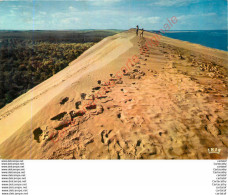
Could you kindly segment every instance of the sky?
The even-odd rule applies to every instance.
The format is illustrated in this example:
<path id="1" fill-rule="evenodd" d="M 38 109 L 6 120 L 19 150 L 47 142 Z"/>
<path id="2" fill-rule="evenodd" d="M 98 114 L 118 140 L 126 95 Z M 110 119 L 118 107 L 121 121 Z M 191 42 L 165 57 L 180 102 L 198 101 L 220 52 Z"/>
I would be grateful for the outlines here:
<path id="1" fill-rule="evenodd" d="M 177 18 L 177 23 L 172 26 L 170 30 L 223 30 L 227 29 L 227 0 L 76 0 L 72 1 L 68 0 L 61 1 L 47 0 L 19 0 L 15 1 L 9 0 L 0 0 L 0 30 L 53 30 L 102 29 L 122 29 L 124 30 L 134 28 L 137 24 L 141 28 L 148 30 L 156 30 L 163 29 L 165 24 L 169 21 L 166 21 L 174 16 Z"/>

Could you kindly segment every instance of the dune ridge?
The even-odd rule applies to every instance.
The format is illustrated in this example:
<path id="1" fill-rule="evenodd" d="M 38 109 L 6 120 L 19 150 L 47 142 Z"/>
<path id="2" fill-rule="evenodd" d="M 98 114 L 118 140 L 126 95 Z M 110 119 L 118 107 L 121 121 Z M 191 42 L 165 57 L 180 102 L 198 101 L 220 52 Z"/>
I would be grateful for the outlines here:
<path id="1" fill-rule="evenodd" d="M 0 110 L 0 154 L 2 158 L 39 159 L 220 159 L 227 158 L 227 128 L 228 124 L 227 103 L 227 52 L 222 51 L 162 36 L 158 46 L 145 48 L 146 40 L 155 35 L 145 31 L 145 38 L 141 39 L 135 36 L 135 31 L 131 30 L 106 38 L 88 50 L 66 68 L 52 77 L 18 98 L 4 108 Z M 125 72 L 121 78 L 116 77 L 115 73 L 134 55 L 138 56 L 139 61 L 133 63 L 131 69 Z M 87 106 L 96 91 L 100 90 L 104 85 L 107 89 L 104 95 L 98 98 L 95 104 Z M 209 153 L 208 148 L 218 148 L 222 151 L 218 154 Z M 111 79 L 117 84 L 108 87 L 104 82 Z M 87 111 L 79 118 L 79 112 L 85 104 Z M 63 130 L 74 121 L 66 132 Z M 65 121 L 70 121 L 68 125 Z"/>

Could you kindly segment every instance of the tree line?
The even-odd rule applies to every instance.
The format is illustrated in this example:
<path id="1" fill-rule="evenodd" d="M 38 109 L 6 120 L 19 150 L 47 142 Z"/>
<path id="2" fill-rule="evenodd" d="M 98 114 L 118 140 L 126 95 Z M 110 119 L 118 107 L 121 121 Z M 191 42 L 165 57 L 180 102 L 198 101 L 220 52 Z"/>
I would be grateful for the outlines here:
<path id="1" fill-rule="evenodd" d="M 93 42 L 83 43 L 55 43 L 48 41 L 36 41 L 24 39 L 7 38 L 0 41 L 0 108 L 4 107 L 8 103 L 27 91 L 50 77 L 65 68 L 72 61 L 82 54 L 86 50 L 91 47 L 94 43 Z"/>

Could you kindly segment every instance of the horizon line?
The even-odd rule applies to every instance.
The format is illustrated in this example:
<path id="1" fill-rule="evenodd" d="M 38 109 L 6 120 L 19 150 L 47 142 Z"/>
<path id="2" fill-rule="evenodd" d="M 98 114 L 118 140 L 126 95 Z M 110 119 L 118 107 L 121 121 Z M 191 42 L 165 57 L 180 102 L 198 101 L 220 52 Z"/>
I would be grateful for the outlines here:
<path id="1" fill-rule="evenodd" d="M 128 29 L 0 29 L 0 31 L 73 31 L 88 30 L 119 30 L 124 31 L 132 29 L 133 29 L 135 28 L 132 28 Z M 202 29 L 192 30 L 194 29 L 188 30 L 180 30 L 176 29 L 178 30 L 169 30 L 165 32 L 174 31 L 207 31 L 211 30 L 209 31 L 216 30 L 228 30 L 228 29 Z M 144 29 L 144 31 L 159 31 L 162 29 L 147 29 L 149 30 Z"/>

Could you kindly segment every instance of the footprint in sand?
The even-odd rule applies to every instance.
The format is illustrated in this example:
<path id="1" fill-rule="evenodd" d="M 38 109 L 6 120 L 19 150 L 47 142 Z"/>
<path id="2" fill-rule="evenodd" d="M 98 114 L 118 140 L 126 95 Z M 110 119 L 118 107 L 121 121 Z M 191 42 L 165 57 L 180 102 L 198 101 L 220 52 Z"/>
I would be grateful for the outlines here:
<path id="1" fill-rule="evenodd" d="M 40 137 L 42 136 L 43 132 L 40 127 L 38 128 L 33 131 L 34 139 L 35 140 L 39 143 L 40 143 Z"/>
<path id="2" fill-rule="evenodd" d="M 111 130 L 107 131 L 109 130 L 103 130 L 101 133 L 101 142 L 104 144 L 108 144 L 108 146 L 111 142 L 111 140 L 109 138 L 109 134 L 113 131 Z"/>
<path id="3" fill-rule="evenodd" d="M 80 104 L 81 106 L 81 101 L 77 101 L 75 104 L 76 109 L 79 109 Z"/>
<path id="4" fill-rule="evenodd" d="M 69 99 L 69 97 L 67 97 L 63 98 L 60 102 L 60 105 L 64 105 Z"/>
<path id="5" fill-rule="evenodd" d="M 51 120 L 58 120 L 58 121 L 62 120 L 67 113 L 68 112 L 63 112 L 59 114 L 50 119 Z"/>
<path id="6" fill-rule="evenodd" d="M 81 93 L 81 99 L 84 100 L 85 100 L 86 94 L 85 93 Z"/>

